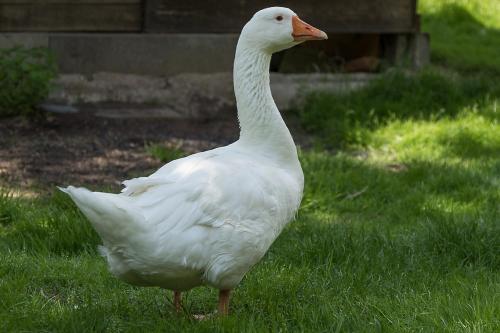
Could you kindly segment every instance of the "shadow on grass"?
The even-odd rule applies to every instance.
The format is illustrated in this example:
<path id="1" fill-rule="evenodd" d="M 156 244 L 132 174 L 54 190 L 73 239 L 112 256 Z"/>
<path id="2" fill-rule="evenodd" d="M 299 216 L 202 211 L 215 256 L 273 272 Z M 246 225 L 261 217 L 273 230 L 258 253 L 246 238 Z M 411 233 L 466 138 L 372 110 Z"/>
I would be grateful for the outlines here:
<path id="1" fill-rule="evenodd" d="M 463 159 L 478 159 L 486 157 L 498 158 L 500 155 L 500 143 L 496 145 L 494 141 L 488 144 L 483 140 L 473 133 L 468 131 L 463 131 L 450 137 L 444 137 L 440 138 L 440 143 L 447 146 L 447 150 L 452 154 Z"/>
<path id="2" fill-rule="evenodd" d="M 328 161 L 306 158 L 307 180 L 304 201 L 298 220 L 285 230 L 270 254 L 272 259 L 297 268 L 303 267 L 327 269 L 335 267 L 349 271 L 360 278 L 359 283 L 371 284 L 376 277 L 390 274 L 396 275 L 418 270 L 446 276 L 450 270 L 463 268 L 500 270 L 500 259 L 496 254 L 500 249 L 500 230 L 498 204 L 500 197 L 497 187 L 481 174 L 461 167 L 428 163 L 414 163 L 403 171 L 395 172 L 389 169 L 374 167 L 350 158 L 325 157 Z"/>
<path id="3" fill-rule="evenodd" d="M 392 270 L 395 275 L 405 271 L 427 270 L 440 275 L 448 273 L 450 269 L 462 268 L 468 266 L 478 269 L 500 270 L 500 261 L 497 255 L 500 239 L 500 227 L 491 220 L 485 221 L 482 216 L 457 216 L 451 213 L 435 212 L 431 215 L 427 214 L 421 216 L 421 221 L 406 228 L 404 232 L 392 233 L 385 227 L 375 228 L 339 223 L 326 224 L 320 219 L 310 214 L 301 214 L 295 226 L 288 228 L 278 240 L 270 255 L 272 260 L 298 268 L 304 267 L 315 268 L 331 265 L 355 267 L 369 275 L 383 275 Z"/>
<path id="4" fill-rule="evenodd" d="M 0 238 L 0 249 L 11 251 L 19 250 L 31 253 L 46 254 L 50 253 L 63 254 L 96 253 L 97 247 L 101 242 L 98 236 L 89 223 L 67 196 L 56 190 L 50 197 L 34 198 L 36 199 L 14 198 L 7 194 L 0 194 Z"/>
<path id="5" fill-rule="evenodd" d="M 336 218 L 341 217 L 362 221 L 377 226 L 381 223 L 390 225 L 411 224 L 422 216 L 422 209 L 429 206 L 433 198 L 442 201 L 434 203 L 445 209 L 464 209 L 470 204 L 479 211 L 493 208 L 487 199 L 498 197 L 497 188 L 488 175 L 495 175 L 494 165 L 484 165 L 481 170 L 453 164 L 423 161 L 413 161 L 409 164 L 401 164 L 397 170 L 390 165 L 376 166 L 346 155 L 329 156 L 328 154 L 314 153 L 303 156 L 302 161 L 307 179 L 303 206 L 304 210 Z"/>

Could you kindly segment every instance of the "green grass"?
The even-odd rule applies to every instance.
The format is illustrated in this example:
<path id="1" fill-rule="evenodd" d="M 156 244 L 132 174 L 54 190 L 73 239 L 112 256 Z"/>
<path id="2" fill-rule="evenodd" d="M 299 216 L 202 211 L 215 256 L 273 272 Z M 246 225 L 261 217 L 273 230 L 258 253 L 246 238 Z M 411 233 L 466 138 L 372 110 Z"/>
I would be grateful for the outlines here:
<path id="1" fill-rule="evenodd" d="M 368 158 L 342 153 L 333 156 L 323 152 L 306 152 L 301 154 L 307 181 L 304 202 L 297 221 L 288 227 L 262 262 L 251 271 L 234 294 L 231 317 L 200 322 L 174 316 L 166 292 L 156 288 L 135 288 L 120 282 L 108 274 L 104 261 L 94 250 L 100 242 L 89 225 L 68 199 L 58 193 L 49 198 L 27 199 L 2 196 L 0 200 L 1 213 L 0 304 L 0 330 L 5 331 L 180 331 L 279 331 L 465 331 L 492 332 L 500 329 L 500 260 L 499 187 L 500 163 L 495 154 L 500 142 L 493 134 L 483 134 L 490 123 L 463 119 L 462 125 L 451 122 L 439 126 L 427 123 L 391 125 L 377 132 L 378 141 Z M 206 312 L 214 308 L 217 293 L 207 288 L 200 288 L 190 292 L 186 301 L 186 313 Z M 449 142 L 459 126 L 466 128 L 467 137 L 474 137 L 481 148 L 480 152 L 457 149 Z M 393 170 L 393 165 L 404 165 L 403 169 Z M 402 127 L 405 134 L 395 141 Z"/>
<path id="2" fill-rule="evenodd" d="M 231 317 L 195 322 L 188 314 L 209 312 L 215 308 L 216 290 L 198 288 L 188 293 L 185 302 L 186 315 L 178 317 L 171 312 L 171 294 L 157 288 L 135 288 L 119 281 L 108 273 L 105 262 L 97 253 L 98 237 L 68 198 L 56 191 L 52 196 L 29 198 L 0 195 L 0 332 L 142 332 L 285 331 L 330 332 L 499 332 L 500 327 L 500 114 L 498 109 L 500 94 L 498 57 L 482 57 L 493 49 L 500 55 L 500 44 L 493 33 L 494 44 L 472 36 L 475 30 L 467 27 L 471 18 L 494 33 L 500 26 L 496 1 L 424 1 L 420 3 L 424 27 L 433 34 L 433 58 L 440 66 L 411 76 L 395 72 L 389 73 L 366 89 L 346 96 L 312 95 L 299 115 L 304 127 L 317 136 L 318 148 L 300 153 L 306 179 L 305 196 L 297 220 L 287 227 L 266 256 L 245 278 L 232 297 Z M 182 156 L 182 151 L 152 145 L 145 149 L 166 161 Z M 454 44 L 461 45 L 465 39 L 474 44 L 463 54 L 448 52 Z M 467 19 L 452 21 L 457 12 Z"/>
<path id="3" fill-rule="evenodd" d="M 297 221 L 288 227 L 262 262 L 249 273 L 233 297 L 232 314 L 229 318 L 195 322 L 187 316 L 176 317 L 172 312 L 167 293 L 156 288 L 135 288 L 120 282 L 108 274 L 104 261 L 94 252 L 99 241 L 89 225 L 67 198 L 57 192 L 50 198 L 27 199 L 2 196 L 0 200 L 1 213 L 0 304 L 0 330 L 5 331 L 178 331 L 245 330 L 259 332 L 263 330 L 329 331 L 464 331 L 493 332 L 500 329 L 500 260 L 499 187 L 500 163 L 497 157 L 500 139 L 487 131 L 491 123 L 463 118 L 461 123 L 448 121 L 444 124 L 414 123 L 395 123 L 376 132 L 378 141 L 368 157 L 340 153 L 333 156 L 324 152 L 305 152 L 301 154 L 307 182 L 303 205 Z M 199 288 L 189 293 L 186 303 L 186 313 L 206 312 L 214 307 L 216 292 L 207 288 Z M 480 150 L 475 152 L 465 143 L 455 147 L 449 140 L 461 126 Z M 398 140 L 401 127 L 405 134 Z M 393 165 L 405 166 L 394 171 Z"/>
<path id="4" fill-rule="evenodd" d="M 500 73 L 500 58 L 498 54 L 498 46 L 500 38 L 500 2 L 496 0 L 419 0 L 419 10 L 422 15 L 422 29 L 431 34 L 432 58 L 433 62 L 456 68 L 466 72 L 475 71 Z"/>
<path id="5" fill-rule="evenodd" d="M 397 71 L 392 71 L 384 74 L 365 89 L 342 95 L 337 95 L 318 93 L 310 95 L 306 102 L 306 106 L 298 113 L 303 125 L 306 129 L 322 138 L 322 143 L 329 148 L 345 148 L 370 145 L 371 139 L 371 133 L 376 129 L 398 120 L 419 120 L 434 121 L 453 118 L 469 112 L 466 110 L 473 107 L 485 116 L 492 118 L 499 118 L 494 106 L 500 94 L 500 77 L 491 76 L 487 77 L 480 75 L 463 77 L 457 74 L 451 76 L 433 67 L 416 74 L 407 74 Z"/>
<path id="6" fill-rule="evenodd" d="M 156 144 L 150 144 L 145 147 L 148 153 L 163 162 L 167 163 L 173 160 L 181 158 L 186 156 L 187 154 L 177 147 L 170 147 L 162 145 Z"/>
<path id="7" fill-rule="evenodd" d="M 179 318 L 172 313 L 169 294 L 157 288 L 135 288 L 118 281 L 109 274 L 103 259 L 94 250 L 100 241 L 89 225 L 67 198 L 58 192 L 49 198 L 27 199 L 4 196 L 0 198 L 1 243 L 0 274 L 0 330 L 5 331 L 200 331 L 356 331 L 405 331 L 494 332 L 500 330 L 500 208 L 500 172 L 498 124 L 478 111 L 470 110 L 460 116 L 433 121 L 397 120 L 372 132 L 369 153 L 357 154 L 340 152 L 334 155 L 321 151 L 302 152 L 301 157 L 307 180 L 304 200 L 298 219 L 287 228 L 260 264 L 251 271 L 234 294 L 230 318 L 195 322 L 187 315 Z M 203 313 L 215 308 L 216 291 L 199 287 L 189 293 L 185 304 L 187 313 Z M 495 111 L 482 110 L 486 115 Z"/>

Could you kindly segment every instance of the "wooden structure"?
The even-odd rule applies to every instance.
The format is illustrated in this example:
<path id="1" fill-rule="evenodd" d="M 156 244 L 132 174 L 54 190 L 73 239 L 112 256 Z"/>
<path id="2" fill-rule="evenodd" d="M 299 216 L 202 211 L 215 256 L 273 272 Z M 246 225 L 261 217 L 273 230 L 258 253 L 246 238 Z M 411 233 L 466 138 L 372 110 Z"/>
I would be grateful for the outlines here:
<path id="1" fill-rule="evenodd" d="M 362 33 L 413 32 L 417 30 L 416 0 L 319 0 L 313 1 L 289 0 L 281 2 L 283 6 L 291 8 L 305 20 L 309 20 L 317 26 L 330 33 Z M 178 32 L 193 33 L 238 33 L 249 18 L 258 10 L 276 4 L 276 1 L 258 0 L 251 1 L 213 0 L 200 1 L 194 0 L 173 1 L 169 0 L 147 0 L 145 30 L 151 32 L 165 32 L 174 33 Z"/>
<path id="2" fill-rule="evenodd" d="M 243 25 L 255 11 L 277 3 L 274 1 L 261 0 L 236 2 L 231 0 L 208 0 L 204 1 L 192 0 L 175 1 L 169 0 L 0 0 L 0 31 L 7 32 L 127 32 L 186 33 L 238 33 Z M 389 33 L 416 32 L 418 28 L 418 17 L 416 13 L 416 0 L 347 0 L 317 1 L 289 0 L 282 1 L 283 5 L 292 8 L 304 18 L 314 20 L 314 24 L 331 33 Z"/>
<path id="3" fill-rule="evenodd" d="M 122 32 L 141 31 L 144 19 L 143 12 L 144 3 L 140 0 L 0 0 L 0 31 L 9 32 L 87 32 L 118 31 Z"/>
<path id="4" fill-rule="evenodd" d="M 177 65 L 179 73 L 188 70 L 204 72 L 212 70 L 231 70 L 231 59 L 221 59 L 217 54 L 217 47 L 207 51 L 206 38 L 221 44 L 220 48 L 224 51 L 232 49 L 243 24 L 259 9 L 278 4 L 276 1 L 262 0 L 244 1 L 222 0 L 62 0 L 0 0 L 0 47 L 7 47 L 18 39 L 22 45 L 27 33 L 34 33 L 28 40 L 44 40 L 40 43 L 56 50 L 61 68 L 64 72 L 129 71 L 139 74 L 173 74 Z M 366 56 L 387 59 L 394 63 L 406 56 L 415 58 L 419 52 L 424 54 L 427 50 L 416 50 L 423 41 L 419 32 L 419 18 L 416 12 L 416 0 L 286 0 L 278 3 L 293 9 L 305 20 L 327 32 L 333 37 L 330 45 L 323 43 L 327 57 L 362 58 Z M 173 65 L 164 67 L 154 64 L 160 72 L 156 73 L 153 67 L 135 68 L 153 57 L 164 57 L 166 52 Z M 355 47 L 361 39 L 365 45 L 371 45 L 368 51 L 339 50 L 339 44 L 345 49 Z M 212 66 L 207 58 L 212 56 L 214 62 L 226 62 Z M 191 34 L 183 37 L 183 43 L 176 40 L 183 34 Z M 8 39 L 10 44 L 2 43 L 2 35 Z M 190 54 L 186 54 L 182 47 L 189 49 Z M 204 34 L 218 34 L 209 37 L 203 37 Z M 161 47 L 158 43 L 168 45 L 167 49 Z"/>

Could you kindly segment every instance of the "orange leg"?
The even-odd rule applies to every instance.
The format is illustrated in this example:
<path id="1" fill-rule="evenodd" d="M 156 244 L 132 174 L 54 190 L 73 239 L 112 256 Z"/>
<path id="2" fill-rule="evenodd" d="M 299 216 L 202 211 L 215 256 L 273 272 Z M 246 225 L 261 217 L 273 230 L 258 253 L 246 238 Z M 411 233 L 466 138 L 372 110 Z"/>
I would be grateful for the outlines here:
<path id="1" fill-rule="evenodd" d="M 228 315 L 229 311 L 229 298 L 231 290 L 220 290 L 219 295 L 218 311 L 220 315 L 224 315 L 222 316 Z"/>
<path id="2" fill-rule="evenodd" d="M 179 291 L 174 291 L 174 305 L 176 313 L 180 313 L 182 312 L 181 299 L 181 292 Z"/>

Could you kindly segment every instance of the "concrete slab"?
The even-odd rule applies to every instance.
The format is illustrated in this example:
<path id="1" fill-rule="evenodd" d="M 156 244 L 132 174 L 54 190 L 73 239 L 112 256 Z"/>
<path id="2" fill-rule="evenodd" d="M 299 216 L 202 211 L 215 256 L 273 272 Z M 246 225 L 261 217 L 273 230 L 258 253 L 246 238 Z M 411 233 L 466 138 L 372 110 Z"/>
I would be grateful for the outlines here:
<path id="1" fill-rule="evenodd" d="M 10 48 L 14 47 L 19 46 L 30 48 L 37 47 L 48 47 L 49 43 L 49 39 L 48 34 L 44 33 L 0 33 L 0 48 Z"/>
<path id="2" fill-rule="evenodd" d="M 50 101 L 65 104 L 114 104 L 129 105 L 125 108 L 111 107 L 101 112 L 101 116 L 130 118 L 135 117 L 155 117 L 197 119 L 209 119 L 233 116 L 236 108 L 231 72 L 221 72 L 206 74 L 182 74 L 166 77 L 145 76 L 125 74 L 103 73 L 87 76 L 77 74 L 63 75 L 59 78 L 56 84 L 59 88 L 51 94 Z M 361 88 L 377 77 L 377 74 L 325 74 L 321 73 L 309 74 L 289 74 L 271 73 L 271 87 L 274 98 L 280 110 L 284 111 L 301 105 L 308 93 L 312 91 L 324 91 L 334 93 L 344 93 Z"/>

